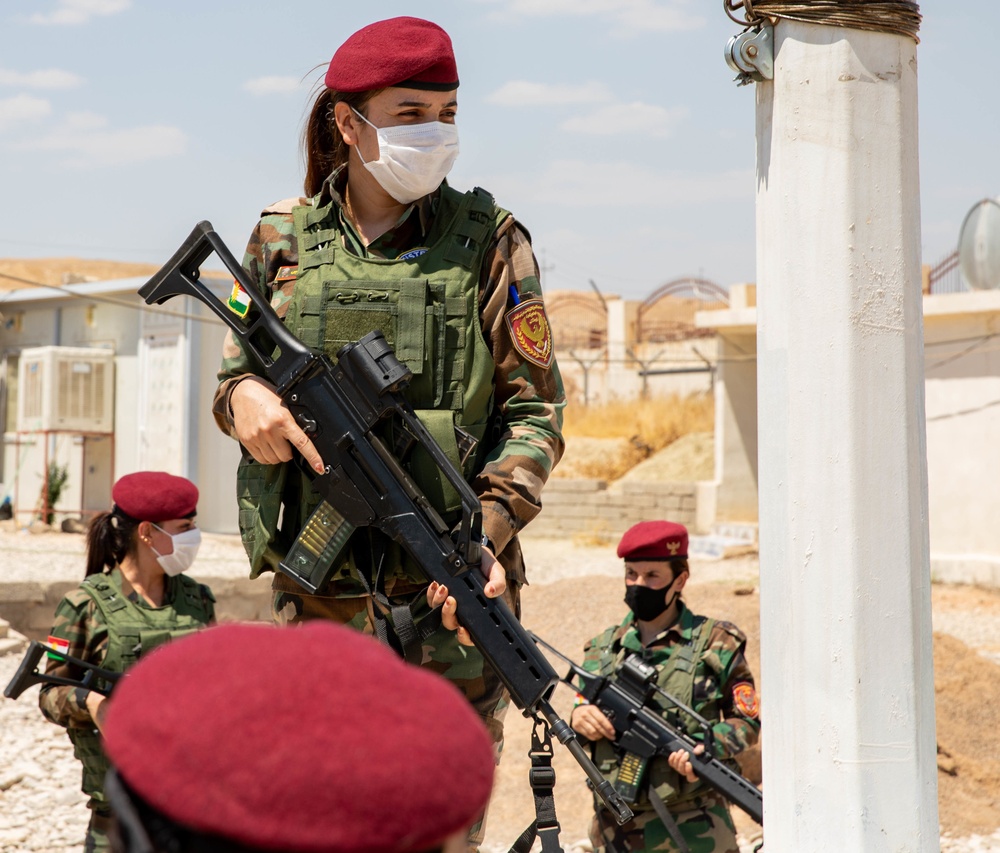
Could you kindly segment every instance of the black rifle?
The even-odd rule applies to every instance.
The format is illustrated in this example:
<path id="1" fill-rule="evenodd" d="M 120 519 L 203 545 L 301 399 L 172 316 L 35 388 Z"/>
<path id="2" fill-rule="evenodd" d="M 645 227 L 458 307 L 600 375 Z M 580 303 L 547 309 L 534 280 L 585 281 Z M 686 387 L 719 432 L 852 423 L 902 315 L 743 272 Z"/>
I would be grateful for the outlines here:
<path id="1" fill-rule="evenodd" d="M 642 782 L 643 771 L 653 756 L 665 756 L 682 749 L 689 752 L 693 771 L 700 779 L 740 808 L 759 824 L 763 822 L 763 802 L 761 790 L 712 755 L 714 741 L 712 723 L 655 684 L 656 669 L 636 655 L 629 655 L 612 676 L 599 676 L 585 670 L 540 638 L 529 632 L 534 640 L 570 665 L 565 680 L 589 702 L 595 705 L 609 718 L 616 731 L 615 745 L 622 755 L 616 788 L 626 802 L 634 803 Z M 704 741 L 698 741 L 665 717 L 662 709 L 650 707 L 649 701 L 655 692 L 666 699 L 670 704 L 694 719 L 702 730 Z M 701 743 L 705 748 L 703 753 L 697 755 L 694 750 Z M 574 685 L 570 679 L 575 676 L 580 684 Z"/>
<path id="2" fill-rule="evenodd" d="M 620 824 L 633 816 L 613 787 L 604 780 L 566 723 L 556 713 L 547 699 L 560 677 L 501 599 L 486 598 L 481 570 L 481 505 L 475 493 L 418 418 L 402 393 L 413 376 L 378 330 L 339 350 L 336 363 L 307 347 L 288 330 L 208 221 L 201 221 L 167 263 L 138 292 L 148 304 L 160 304 L 177 295 L 189 295 L 202 302 L 219 317 L 259 363 L 281 399 L 317 449 L 326 466 L 322 475 L 301 466 L 313 479 L 313 487 L 323 499 L 278 567 L 313 592 L 329 577 L 330 563 L 355 527 L 374 526 L 404 547 L 428 579 L 445 585 L 457 603 L 457 615 L 518 706 L 537 721 L 542 713 L 556 736 L 575 756 Z M 461 498 L 461 521 L 453 532 L 399 461 L 416 446 L 424 449 Z M 214 251 L 253 303 L 244 323 L 200 281 L 200 267 Z M 390 449 L 379 435 L 388 433 L 405 438 Z"/>
<path id="3" fill-rule="evenodd" d="M 4 690 L 4 697 L 15 700 L 27 689 L 36 684 L 51 684 L 86 688 L 106 696 L 110 694 L 115 684 L 123 673 L 109 671 L 98 666 L 58 651 L 38 641 L 31 641 L 27 650 L 16 672 Z M 85 670 L 80 680 L 48 674 L 38 670 L 39 664 L 46 653 Z"/>

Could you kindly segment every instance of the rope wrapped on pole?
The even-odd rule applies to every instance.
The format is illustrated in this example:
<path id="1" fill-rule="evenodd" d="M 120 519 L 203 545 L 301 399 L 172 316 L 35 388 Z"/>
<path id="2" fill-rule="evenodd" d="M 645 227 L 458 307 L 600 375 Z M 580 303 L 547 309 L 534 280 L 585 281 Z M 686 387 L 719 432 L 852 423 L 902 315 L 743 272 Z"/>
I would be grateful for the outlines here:
<path id="1" fill-rule="evenodd" d="M 903 35 L 919 43 L 918 32 L 921 20 L 918 2 L 911 0 L 797 0 L 723 0 L 725 11 L 732 20 L 744 26 L 755 26 L 762 23 L 775 23 L 779 18 L 808 23 Z M 742 9 L 743 17 L 738 17 L 733 13 Z"/>

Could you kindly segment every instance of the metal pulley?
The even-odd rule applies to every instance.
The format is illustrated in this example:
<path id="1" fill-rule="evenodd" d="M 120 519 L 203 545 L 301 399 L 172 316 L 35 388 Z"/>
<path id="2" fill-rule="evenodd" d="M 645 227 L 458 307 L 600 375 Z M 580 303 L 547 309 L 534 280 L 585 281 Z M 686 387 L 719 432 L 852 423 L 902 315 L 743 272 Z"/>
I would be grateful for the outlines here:
<path id="1" fill-rule="evenodd" d="M 745 31 L 730 38 L 725 49 L 725 58 L 727 63 L 737 74 L 735 81 L 740 85 L 746 85 L 752 82 L 760 82 L 773 79 L 773 28 L 769 26 L 760 26 Z"/>

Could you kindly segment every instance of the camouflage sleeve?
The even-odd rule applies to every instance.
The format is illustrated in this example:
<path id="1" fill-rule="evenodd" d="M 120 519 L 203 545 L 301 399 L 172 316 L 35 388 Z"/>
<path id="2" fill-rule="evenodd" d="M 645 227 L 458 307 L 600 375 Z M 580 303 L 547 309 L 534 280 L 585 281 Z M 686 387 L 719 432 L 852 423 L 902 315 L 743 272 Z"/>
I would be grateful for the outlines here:
<path id="1" fill-rule="evenodd" d="M 64 597 L 57 608 L 50 636 L 69 642 L 65 652 L 69 655 L 98 665 L 103 661 L 107 645 L 107 630 L 95 619 L 96 607 L 89 595 L 79 589 L 71 592 Z M 88 690 L 81 688 L 43 684 L 39 696 L 39 706 L 44 716 L 52 722 L 62 726 L 87 726 L 93 723 L 85 703 Z M 86 673 L 82 668 L 62 662 L 52 657 L 46 657 L 45 673 L 80 680 Z"/>
<path id="2" fill-rule="evenodd" d="M 727 622 L 716 622 L 705 659 L 716 675 L 721 720 L 713 725 L 717 758 L 730 758 L 755 744 L 760 736 L 759 705 L 753 675 L 744 655 L 746 636 L 735 626 Z"/>
<path id="3" fill-rule="evenodd" d="M 482 502 L 484 532 L 494 542 L 498 552 L 541 510 L 541 489 L 563 453 L 562 420 L 565 398 L 562 382 L 555 359 L 530 359 L 516 344 L 506 321 L 509 311 L 515 309 L 513 291 L 521 303 L 531 300 L 542 301 L 538 267 L 527 234 L 510 218 L 499 228 L 487 258 L 481 284 L 480 310 L 484 336 L 492 351 L 495 364 L 495 400 L 501 419 L 500 440 L 487 456 L 484 466 L 472 483 Z M 551 333 L 546 344 L 551 347 Z"/>
<path id="4" fill-rule="evenodd" d="M 243 266 L 260 291 L 270 302 L 280 316 L 284 316 L 293 283 L 289 283 L 275 293 L 274 284 L 278 269 L 283 266 L 297 266 L 298 254 L 289 200 L 266 209 L 251 235 L 243 260 Z M 218 375 L 219 384 L 214 395 L 212 410 L 217 425 L 221 431 L 235 438 L 229 401 L 232 390 L 238 382 L 250 375 L 263 376 L 263 366 L 245 351 L 242 342 L 228 330 L 224 340 L 221 366 Z"/>

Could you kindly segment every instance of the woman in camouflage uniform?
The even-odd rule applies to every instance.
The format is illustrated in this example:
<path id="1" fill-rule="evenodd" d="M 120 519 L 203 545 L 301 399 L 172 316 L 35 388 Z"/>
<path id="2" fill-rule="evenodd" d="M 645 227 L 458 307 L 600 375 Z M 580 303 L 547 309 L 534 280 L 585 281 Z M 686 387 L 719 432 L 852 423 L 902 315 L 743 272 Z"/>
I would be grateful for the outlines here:
<path id="1" fill-rule="evenodd" d="M 564 397 L 542 299 L 538 268 L 526 230 L 483 189 L 462 193 L 444 181 L 458 150 L 456 122 L 458 77 L 451 41 L 443 29 L 424 19 L 402 17 L 374 23 L 351 36 L 335 53 L 310 112 L 304 136 L 307 197 L 284 200 L 265 209 L 247 248 L 243 265 L 292 333 L 333 358 L 341 346 L 379 328 L 415 377 L 405 393 L 421 420 L 477 492 L 483 509 L 483 569 L 488 597 L 503 596 L 516 614 L 525 573 L 517 533 L 539 512 L 541 488 L 564 450 L 561 431 Z M 334 561 L 331 579 L 313 595 L 276 570 L 273 581 L 273 614 L 280 625 L 321 617 L 393 639 L 401 616 L 421 625 L 435 624 L 426 614 L 440 606 L 442 627 L 420 636 L 407 655 L 451 679 L 476 707 L 499 748 L 506 698 L 501 683 L 456 623 L 454 602 L 442 587 L 430 586 L 404 550 L 372 528 L 357 529 Z M 241 532 L 251 561 L 251 577 L 275 569 L 319 500 L 292 460 L 295 451 L 318 473 L 324 462 L 233 334 L 226 341 L 214 411 L 220 427 L 241 442 L 245 452 L 238 476 Z M 415 457 L 410 472 L 444 518 L 457 521 L 457 496 L 436 470 L 421 470 Z M 465 458 L 458 452 L 456 434 L 476 438 L 478 448 Z M 229 307 L 243 316 L 248 300 L 236 291 Z"/>
<path id="2" fill-rule="evenodd" d="M 605 676 L 615 672 L 629 654 L 638 654 L 657 669 L 657 685 L 714 724 L 715 759 L 729 759 L 758 741 L 760 725 L 754 679 L 744 656 L 746 636 L 733 624 L 693 614 L 679 598 L 689 576 L 687 555 L 688 535 L 684 526 L 662 520 L 637 523 L 625 533 L 616 552 L 625 562 L 627 615 L 623 622 L 591 640 L 585 647 L 584 669 Z M 688 753 L 682 749 L 664 758 L 655 758 L 641 772 L 634 819 L 620 827 L 597 800 L 591 832 L 594 848 L 616 853 L 651 851 L 666 853 L 740 853 L 727 802 L 697 779 Z M 591 741 L 595 762 L 612 784 L 617 780 L 621 756 L 612 743 L 616 730 L 600 709 L 581 700 L 570 717 L 571 728 Z M 701 740 L 701 731 L 693 720 L 681 720 L 690 735 Z M 664 712 L 677 710 L 663 699 Z"/>
<path id="3" fill-rule="evenodd" d="M 209 588 L 183 575 L 196 554 L 201 537 L 194 521 L 199 490 L 189 480 L 161 472 L 139 472 L 120 478 L 112 488 L 113 510 L 97 515 L 89 526 L 86 579 L 59 602 L 48 643 L 56 650 L 115 672 L 122 672 L 153 647 L 214 622 L 214 598 Z M 47 684 L 42 686 L 38 703 L 47 719 L 66 728 L 76 756 L 83 764 L 82 790 L 88 795 L 91 815 L 85 847 L 86 852 L 109 850 L 110 809 L 102 787 L 108 763 L 99 737 L 109 701 L 103 694 L 80 687 Z M 55 656 L 50 656 L 45 672 L 78 681 L 85 673 Z"/>

